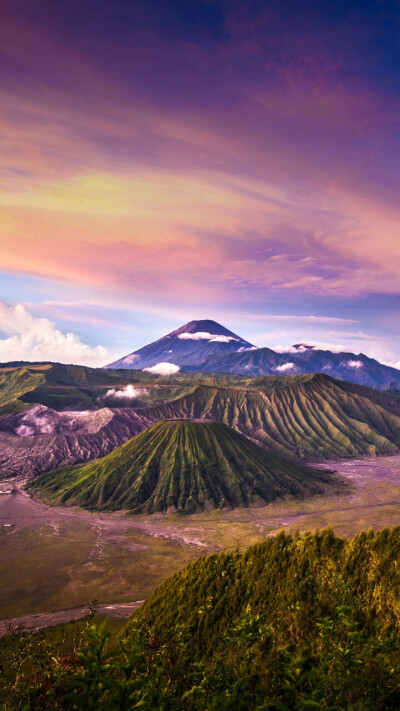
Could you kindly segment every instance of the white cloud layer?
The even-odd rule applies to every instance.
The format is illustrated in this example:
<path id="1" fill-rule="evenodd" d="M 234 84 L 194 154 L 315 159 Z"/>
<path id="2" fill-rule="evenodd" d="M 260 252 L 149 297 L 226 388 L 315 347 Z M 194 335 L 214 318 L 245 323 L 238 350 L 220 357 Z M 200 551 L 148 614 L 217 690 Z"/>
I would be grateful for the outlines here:
<path id="1" fill-rule="evenodd" d="M 307 341 L 307 343 L 303 343 L 296 346 L 289 346 L 277 345 L 273 347 L 273 350 L 280 353 L 293 353 L 291 354 L 302 353 L 308 350 L 315 350 L 330 351 L 333 353 L 349 352 L 350 347 L 343 344 L 335 344 L 313 341 Z"/>
<path id="2" fill-rule="evenodd" d="M 294 368 L 295 366 L 295 364 L 291 362 L 290 362 L 283 364 L 276 367 L 275 370 L 279 372 L 285 372 Z"/>
<path id="3" fill-rule="evenodd" d="M 238 339 L 233 336 L 229 336 L 216 334 L 212 334 L 207 332 L 196 332 L 192 333 L 184 332 L 180 334 L 179 333 L 178 338 L 182 340 L 196 340 L 194 341 L 202 340 L 206 340 L 212 343 L 220 342 L 221 343 L 228 343 L 231 341 L 238 341 Z"/>
<path id="4" fill-rule="evenodd" d="M 213 334 L 206 332 L 197 332 L 191 333 L 187 332 L 183 332 L 178 335 L 178 339 L 185 340 L 209 340 L 213 338 Z"/>
<path id="5" fill-rule="evenodd" d="M 363 367 L 363 362 L 359 360 L 350 360 L 346 362 L 342 362 L 341 365 L 343 365 L 346 367 L 358 369 Z"/>
<path id="6" fill-rule="evenodd" d="M 279 345 L 274 348 L 275 351 L 281 353 L 291 353 L 293 354 L 306 352 L 308 350 L 315 350 L 315 347 L 310 345 L 300 344 L 302 345 L 294 346 L 283 346 Z"/>
<path id="7" fill-rule="evenodd" d="M 0 362 L 19 360 L 34 361 L 51 361 L 91 366 L 95 367 L 104 365 L 108 356 L 107 350 L 102 346 L 93 347 L 86 344 L 74 333 L 64 333 L 57 329 L 54 323 L 46 318 L 36 318 L 22 303 L 12 306 L 4 302 L 0 302 L 0 330 L 6 337 L 0 339 Z"/>
<path id="8" fill-rule="evenodd" d="M 167 376 L 175 374 L 180 371 L 180 367 L 172 363 L 161 362 L 151 366 L 143 369 L 143 372 L 147 372 L 149 373 Z"/>
<path id="9" fill-rule="evenodd" d="M 141 388 L 135 388 L 132 384 L 128 384 L 128 385 L 121 389 L 109 389 L 106 393 L 105 397 L 111 397 L 123 399 L 131 399 L 136 397 L 143 396 L 148 394 L 148 390 Z"/>
<path id="10" fill-rule="evenodd" d="M 127 356 L 123 359 L 123 362 L 127 364 L 131 364 L 141 357 L 140 356 L 134 353 Z"/>
<path id="11" fill-rule="evenodd" d="M 211 338 L 209 342 L 212 343 L 218 342 L 223 343 L 228 343 L 231 341 L 235 341 L 239 340 L 233 337 L 234 336 L 216 335 Z"/>

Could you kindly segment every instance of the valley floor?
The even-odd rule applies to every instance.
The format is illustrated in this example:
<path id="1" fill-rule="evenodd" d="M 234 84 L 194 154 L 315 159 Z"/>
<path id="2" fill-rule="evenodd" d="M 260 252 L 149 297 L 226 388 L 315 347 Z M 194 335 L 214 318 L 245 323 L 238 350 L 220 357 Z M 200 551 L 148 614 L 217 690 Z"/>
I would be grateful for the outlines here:
<path id="1" fill-rule="evenodd" d="M 176 515 L 126 516 L 119 514 L 98 514 L 71 508 L 50 507 L 29 497 L 19 480 L 0 482 L 0 490 L 13 487 L 14 493 L 0 494 L 0 619 L 81 608 L 95 599 L 102 604 L 129 603 L 145 599 L 161 581 L 200 555 L 224 549 L 243 548 L 281 530 L 305 532 L 332 526 L 338 536 L 348 537 L 371 527 L 378 529 L 400 524 L 400 455 L 381 458 L 372 458 L 328 463 L 349 485 L 346 493 L 315 497 L 307 500 L 274 503 L 264 507 L 210 512 L 181 517 Z"/>

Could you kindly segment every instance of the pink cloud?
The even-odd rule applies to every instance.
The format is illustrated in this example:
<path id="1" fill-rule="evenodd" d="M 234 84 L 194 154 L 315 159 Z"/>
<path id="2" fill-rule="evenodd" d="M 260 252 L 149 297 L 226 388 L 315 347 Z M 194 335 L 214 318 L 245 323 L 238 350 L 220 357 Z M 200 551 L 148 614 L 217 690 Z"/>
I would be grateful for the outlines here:
<path id="1" fill-rule="evenodd" d="M 2 136 L 0 206 L 2 213 L 0 266 L 5 270 L 79 284 L 150 303 L 171 298 L 192 303 L 253 303 L 267 292 L 322 294 L 355 296 L 377 290 L 386 293 L 398 292 L 400 253 L 399 181 L 395 155 L 399 153 L 394 131 L 400 101 L 366 76 L 342 77 L 357 48 L 364 47 L 367 40 L 358 24 L 329 23 L 318 33 L 311 32 L 315 15 L 305 18 L 296 6 L 284 21 L 278 4 L 256 12 L 241 3 L 228 7 L 223 24 L 227 40 L 208 47 L 181 38 L 176 42 L 147 29 L 133 42 L 115 47 L 105 63 L 96 37 L 77 47 L 62 31 L 39 21 L 28 2 L 13 4 L 3 23 L 2 49 L 16 76 L 3 76 L 0 88 L 0 129 Z M 169 77 L 174 77 L 175 92 L 169 91 Z"/>

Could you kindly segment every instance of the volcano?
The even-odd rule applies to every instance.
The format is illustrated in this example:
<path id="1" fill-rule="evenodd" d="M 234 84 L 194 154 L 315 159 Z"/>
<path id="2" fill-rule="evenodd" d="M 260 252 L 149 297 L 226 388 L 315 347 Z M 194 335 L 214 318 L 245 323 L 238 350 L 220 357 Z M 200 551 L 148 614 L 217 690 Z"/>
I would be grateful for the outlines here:
<path id="1" fill-rule="evenodd" d="M 120 369 L 137 369 L 154 368 L 154 372 L 163 374 L 163 365 L 168 364 L 178 366 L 176 370 L 183 367 L 198 367 L 210 357 L 219 356 L 224 356 L 234 353 L 241 353 L 257 348 L 249 342 L 212 320 L 193 320 L 158 340 L 106 366 L 107 368 Z M 168 368 L 164 370 L 168 375 Z"/>
<path id="2" fill-rule="evenodd" d="M 279 498 L 303 498 L 316 494 L 323 494 L 328 487 L 336 484 L 329 472 L 308 467 L 296 462 L 286 460 L 268 452 L 239 433 L 223 424 L 211 422 L 186 421 L 160 421 L 103 458 L 82 467 L 65 467 L 46 474 L 30 484 L 32 488 L 41 492 L 56 503 L 82 506 L 90 509 L 111 510 L 125 509 L 136 513 L 173 512 L 190 513 L 203 509 L 247 506 L 253 503 L 264 504 Z"/>

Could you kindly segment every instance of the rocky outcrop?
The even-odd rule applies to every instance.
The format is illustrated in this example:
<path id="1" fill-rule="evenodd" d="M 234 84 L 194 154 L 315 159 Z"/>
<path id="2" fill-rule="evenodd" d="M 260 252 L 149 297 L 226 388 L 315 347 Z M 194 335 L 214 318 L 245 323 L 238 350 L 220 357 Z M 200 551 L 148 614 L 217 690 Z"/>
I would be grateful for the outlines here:
<path id="1" fill-rule="evenodd" d="M 130 408 L 103 409 L 87 412 L 58 412 L 39 405 L 32 408 L 18 415 L 11 416 L 0 421 L 0 470 L 2 475 L 31 475 L 40 474 L 60 466 L 82 463 L 104 456 L 126 441 L 142 431 L 152 423 L 145 417 L 137 414 Z"/>

